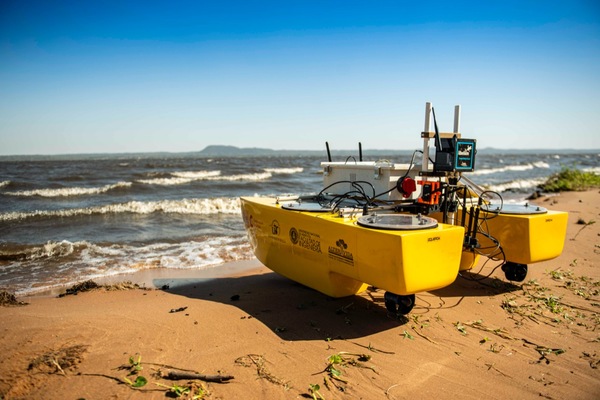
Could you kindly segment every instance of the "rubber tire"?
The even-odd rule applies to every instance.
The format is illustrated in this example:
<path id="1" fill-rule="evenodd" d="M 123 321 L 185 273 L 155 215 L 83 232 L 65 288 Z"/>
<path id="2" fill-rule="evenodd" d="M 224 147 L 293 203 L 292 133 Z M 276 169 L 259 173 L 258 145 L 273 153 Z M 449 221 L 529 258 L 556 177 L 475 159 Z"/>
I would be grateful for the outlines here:
<path id="1" fill-rule="evenodd" d="M 526 277 L 528 272 L 528 268 L 526 264 L 522 264 L 511 262 L 507 262 L 502 266 L 502 270 L 504 271 L 506 279 L 510 280 L 508 281 L 520 282 L 524 281 Z"/>
<path id="2" fill-rule="evenodd" d="M 413 308 L 415 304 L 415 294 L 405 295 L 397 295 L 390 292 L 386 292 L 384 297 L 386 309 L 391 313 L 398 316 L 408 314 Z"/>

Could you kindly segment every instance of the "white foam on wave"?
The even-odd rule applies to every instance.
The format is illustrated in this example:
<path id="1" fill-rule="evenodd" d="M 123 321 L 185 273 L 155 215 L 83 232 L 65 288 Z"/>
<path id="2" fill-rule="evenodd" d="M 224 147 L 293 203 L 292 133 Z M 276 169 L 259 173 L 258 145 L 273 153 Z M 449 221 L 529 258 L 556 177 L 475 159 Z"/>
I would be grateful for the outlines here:
<path id="1" fill-rule="evenodd" d="M 221 171 L 202 171 L 196 172 L 192 171 L 188 172 L 182 171 L 184 172 L 175 172 L 171 173 L 172 177 L 165 178 L 143 179 L 137 181 L 138 183 L 169 186 L 170 185 L 179 185 L 201 180 L 214 181 L 261 181 L 269 179 L 272 177 L 273 173 L 268 171 L 257 173 L 230 175 L 221 175 Z"/>
<path id="2" fill-rule="evenodd" d="M 261 181 L 269 179 L 273 176 L 271 172 L 263 172 L 261 173 L 256 173 L 244 174 L 224 176 L 214 177 L 208 178 L 208 180 L 221 181 Z"/>
<path id="3" fill-rule="evenodd" d="M 533 164 L 527 164 L 525 165 L 514 165 L 502 167 L 486 169 L 482 169 L 471 172 L 468 174 L 477 175 L 485 175 L 506 172 L 520 172 L 524 171 L 531 170 L 535 167 Z"/>
<path id="4" fill-rule="evenodd" d="M 0 188 L 2 188 L 9 185 L 12 182 L 10 181 L 3 181 L 1 182 L 0 183 Z"/>
<path id="5" fill-rule="evenodd" d="M 296 167 L 292 168 L 265 168 L 265 172 L 268 172 L 274 174 L 291 174 L 300 173 L 304 171 L 304 168 L 300 167 Z"/>
<path id="6" fill-rule="evenodd" d="M 600 167 L 590 167 L 582 169 L 583 172 L 593 173 L 599 175 L 600 175 Z"/>
<path id="7" fill-rule="evenodd" d="M 14 196 L 20 196 L 29 197 L 33 196 L 50 197 L 65 197 L 72 196 L 91 195 L 105 193 L 111 190 L 121 188 L 129 187 L 133 184 L 130 182 L 119 182 L 114 184 L 97 187 L 86 188 L 82 187 L 72 187 L 40 189 L 24 191 L 10 192 L 6 192 L 3 194 Z"/>
<path id="8" fill-rule="evenodd" d="M 40 246 L 27 248 L 18 251 L 20 258 L 24 260 L 31 261 L 42 259 L 63 257 L 71 255 L 78 249 L 84 248 L 90 244 L 84 241 L 78 242 L 72 242 L 64 240 L 65 241 L 53 242 L 48 242 Z M 3 255 L 7 255 L 4 252 Z"/>
<path id="9" fill-rule="evenodd" d="M 241 208 L 239 198 L 204 198 L 202 199 L 166 200 L 146 202 L 134 201 L 123 203 L 84 208 L 56 210 L 38 210 L 31 212 L 15 212 L 0 214 L 0 221 L 8 221 L 19 220 L 36 217 L 71 217 L 85 215 L 114 214 L 124 213 L 145 214 L 149 214 L 157 212 L 168 213 L 191 214 L 201 215 L 206 214 L 241 214 Z"/>
<path id="10" fill-rule="evenodd" d="M 508 190 L 526 190 L 533 189 L 547 181 L 547 178 L 538 178 L 536 179 L 527 179 L 517 180 L 509 182 L 499 184 L 489 185 L 482 185 L 485 189 L 496 192 L 501 193 Z"/>
<path id="11" fill-rule="evenodd" d="M 536 168 L 543 169 L 549 169 L 550 167 L 551 166 L 547 163 L 543 161 L 538 161 L 531 164 Z"/>
<path id="12" fill-rule="evenodd" d="M 145 184 L 158 185 L 162 185 L 167 186 L 184 184 L 199 180 L 204 180 L 217 177 L 221 174 L 221 171 L 182 171 L 180 172 L 175 172 L 171 173 L 172 177 L 168 178 L 162 178 L 146 179 L 138 180 L 137 182 Z"/>
<path id="13" fill-rule="evenodd" d="M 179 269 L 206 269 L 231 261 L 251 259 L 253 255 L 251 248 L 244 235 L 202 238 L 178 243 L 158 243 L 143 245 L 100 245 L 87 242 L 71 242 L 67 241 L 53 242 L 28 250 L 30 256 L 25 259 L 4 267 L 6 271 L 12 271 L 11 277 L 3 277 L 3 285 L 12 289 L 18 294 L 29 294 L 63 286 L 68 286 L 86 280 L 156 268 Z M 35 273 L 36 269 L 44 273 Z"/>

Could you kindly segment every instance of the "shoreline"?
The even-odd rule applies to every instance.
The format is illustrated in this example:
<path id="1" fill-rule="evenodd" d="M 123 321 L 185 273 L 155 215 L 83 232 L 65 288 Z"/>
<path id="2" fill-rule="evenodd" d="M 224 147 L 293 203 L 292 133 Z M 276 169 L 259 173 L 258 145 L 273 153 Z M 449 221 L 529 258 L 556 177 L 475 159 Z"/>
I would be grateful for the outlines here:
<path id="1" fill-rule="evenodd" d="M 201 283 L 221 278 L 225 278 L 233 276 L 242 276 L 254 273 L 266 268 L 256 259 L 242 260 L 227 262 L 214 267 L 195 269 L 153 268 L 144 269 L 131 273 L 126 273 L 104 276 L 90 280 L 100 285 L 114 285 L 127 282 L 137 285 L 144 289 L 160 289 L 164 287 L 177 287 L 195 282 Z M 57 286 L 52 288 L 19 295 L 17 297 L 24 300 L 34 298 L 51 298 L 64 294 L 66 290 L 85 281 L 80 281 L 74 284 Z"/>
<path id="2" fill-rule="evenodd" d="M 94 290 L 60 298 L 31 296 L 21 298 L 30 304 L 0 308 L 0 320 L 11 322 L 2 327 L 0 343 L 0 398 L 5 399 L 123 398 L 140 399 L 164 398 L 171 385 L 190 386 L 190 379 L 171 381 L 156 374 L 167 366 L 206 374 L 234 376 L 228 383 L 194 381 L 195 388 L 203 387 L 205 399 L 307 399 L 318 384 L 324 399 L 425 399 L 436 398 L 493 399 L 596 399 L 600 389 L 600 226 L 594 222 L 600 218 L 600 191 L 572 192 L 538 200 L 543 207 L 570 212 L 564 251 L 555 259 L 531 265 L 527 279 L 520 284 L 508 283 L 495 263 L 481 264 L 446 288 L 418 294 L 414 310 L 404 318 L 392 319 L 385 310 L 383 292 L 375 290 L 335 300 L 273 273 L 254 259 L 224 264 L 223 269 L 195 270 L 144 270 L 132 275 L 108 277 L 107 284 L 129 280 L 147 286 L 170 285 L 167 290 Z M 150 382 L 145 387 L 133 388 L 123 379 L 135 380 L 140 374 Z M 131 360 L 140 360 L 141 370 L 131 374 Z M 343 381 L 335 380 L 327 365 L 333 366 Z"/>

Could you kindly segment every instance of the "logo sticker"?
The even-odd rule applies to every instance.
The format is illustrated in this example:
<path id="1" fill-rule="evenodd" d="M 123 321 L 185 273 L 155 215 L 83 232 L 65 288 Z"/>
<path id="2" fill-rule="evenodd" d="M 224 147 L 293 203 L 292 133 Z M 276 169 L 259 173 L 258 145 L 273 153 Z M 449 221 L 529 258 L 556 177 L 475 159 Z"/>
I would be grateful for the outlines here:
<path id="1" fill-rule="evenodd" d="M 336 246 L 329 246 L 328 251 L 329 257 L 334 260 L 350 265 L 354 266 L 353 254 L 348 250 L 348 245 L 342 238 L 336 241 Z"/>
<path id="2" fill-rule="evenodd" d="M 274 235 L 279 235 L 280 231 L 280 226 L 277 220 L 273 220 L 271 224 L 271 233 Z"/>
<path id="3" fill-rule="evenodd" d="M 298 230 L 295 228 L 291 228 L 289 232 L 290 239 L 293 244 L 309 250 L 313 251 L 317 253 L 321 253 L 321 246 L 320 237 L 318 234 L 310 232 L 303 230 Z"/>
<path id="4" fill-rule="evenodd" d="M 289 232 L 290 239 L 293 244 L 297 244 L 298 242 L 298 231 L 294 228 L 292 227 Z"/>

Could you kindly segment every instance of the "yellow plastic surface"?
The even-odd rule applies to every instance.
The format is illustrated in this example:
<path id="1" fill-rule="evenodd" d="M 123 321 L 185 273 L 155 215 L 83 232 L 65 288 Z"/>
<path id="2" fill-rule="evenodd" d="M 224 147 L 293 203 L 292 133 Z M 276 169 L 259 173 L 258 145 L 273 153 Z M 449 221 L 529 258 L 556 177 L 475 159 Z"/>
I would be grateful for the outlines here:
<path id="1" fill-rule="evenodd" d="M 568 213 L 560 211 L 548 211 L 547 213 L 526 215 L 502 214 L 496 215 L 482 212 L 480 217 L 481 228 L 499 241 L 503 251 L 505 260 L 517 263 L 526 264 L 534 263 L 552 259 L 560 255 L 564 247 L 568 217 Z M 494 245 L 490 240 L 479 233 L 477 237 L 483 247 Z"/>
<path id="2" fill-rule="evenodd" d="M 469 270 L 475 267 L 478 262 L 480 258 L 479 254 L 471 250 L 464 250 L 462 253 L 460 265 L 459 270 L 462 271 Z"/>
<path id="3" fill-rule="evenodd" d="M 464 228 L 440 223 L 436 228 L 419 230 L 381 230 L 358 226 L 355 218 L 343 217 L 328 212 L 322 213 L 284 210 L 277 204 L 275 198 L 241 197 L 243 216 L 249 239 L 257 258 L 271 270 L 332 297 L 341 297 L 355 294 L 365 290 L 370 285 L 400 295 L 406 295 L 440 288 L 449 285 L 456 279 L 461 261 Z"/>

